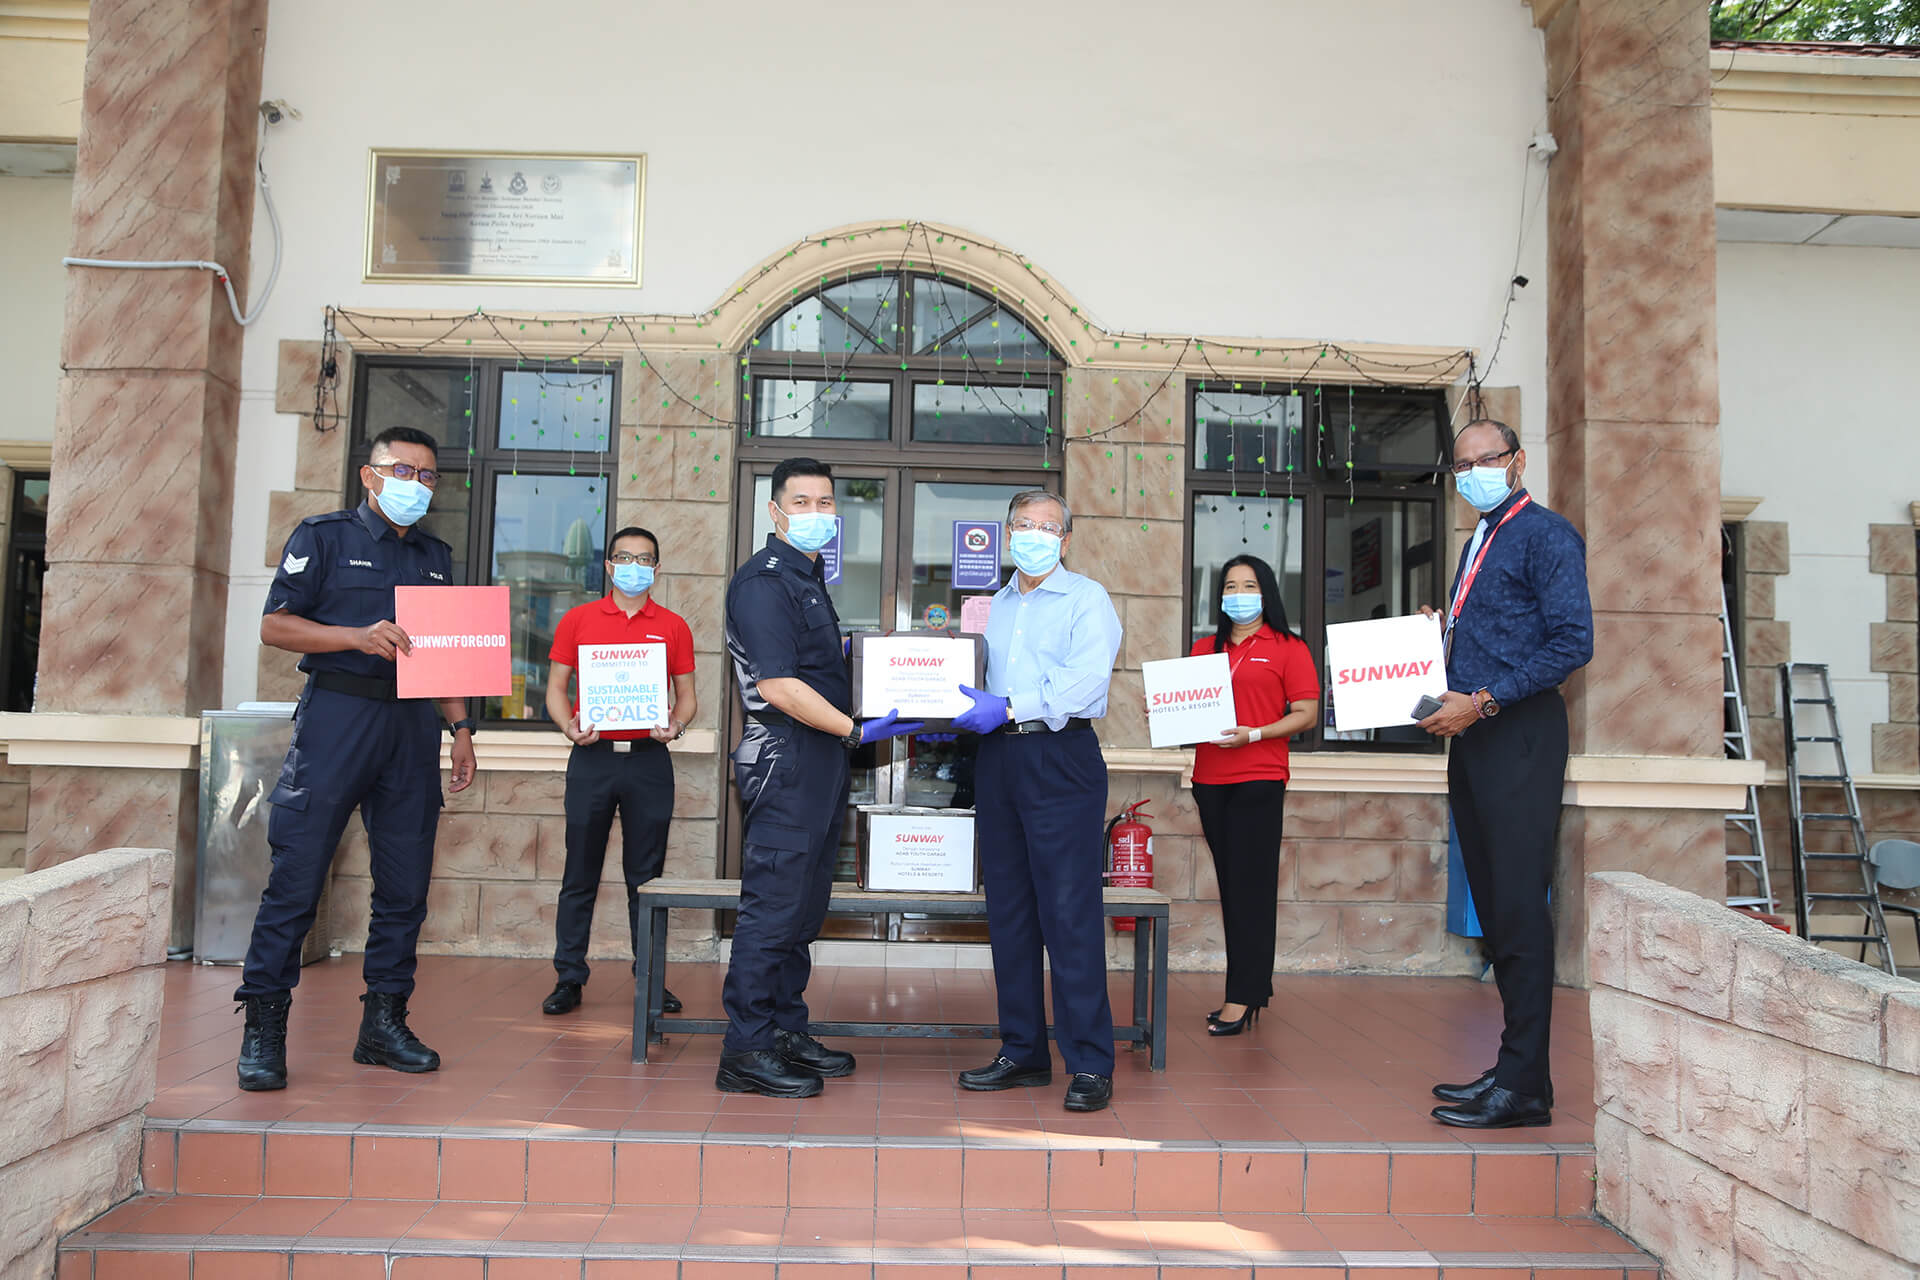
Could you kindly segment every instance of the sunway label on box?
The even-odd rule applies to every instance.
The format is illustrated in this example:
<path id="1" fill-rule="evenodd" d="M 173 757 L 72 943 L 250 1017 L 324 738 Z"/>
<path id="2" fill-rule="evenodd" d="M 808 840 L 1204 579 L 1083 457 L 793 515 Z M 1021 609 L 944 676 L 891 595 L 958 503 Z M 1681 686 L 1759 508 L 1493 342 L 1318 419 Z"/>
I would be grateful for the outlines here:
<path id="1" fill-rule="evenodd" d="M 1437 619 L 1417 615 L 1328 625 L 1327 630 L 1327 663 L 1336 727 L 1341 732 L 1413 724 L 1412 708 L 1424 694 L 1438 697 L 1447 689 L 1441 627 Z"/>
<path id="2" fill-rule="evenodd" d="M 512 689 L 508 588 L 504 586 L 400 586 L 395 588 L 395 622 L 409 636 L 411 652 L 396 656 L 396 692 L 400 698 L 443 698 L 508 695 Z"/>
<path id="3" fill-rule="evenodd" d="M 643 730 L 668 725 L 668 706 L 665 646 L 657 643 L 637 644 L 584 645 L 580 647 L 579 686 L 579 710 L 582 729 Z"/>
<path id="4" fill-rule="evenodd" d="M 1184 745 L 1215 740 L 1236 724 L 1229 660 L 1226 654 L 1211 654 L 1194 657 L 1143 662 L 1142 669 L 1151 745 L 1155 747 Z"/>
<path id="5" fill-rule="evenodd" d="M 975 888 L 974 820 L 972 814 L 873 814 L 868 819 L 867 872 L 864 883 L 866 889 L 953 892 L 972 892 Z"/>

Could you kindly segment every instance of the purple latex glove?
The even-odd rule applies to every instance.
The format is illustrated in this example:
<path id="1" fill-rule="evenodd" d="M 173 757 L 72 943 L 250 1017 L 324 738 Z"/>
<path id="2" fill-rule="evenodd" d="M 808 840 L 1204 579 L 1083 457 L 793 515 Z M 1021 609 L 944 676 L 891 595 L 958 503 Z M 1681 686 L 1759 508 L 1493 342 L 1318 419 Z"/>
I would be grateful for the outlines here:
<path id="1" fill-rule="evenodd" d="M 972 699 L 974 705 L 952 720 L 952 727 L 964 731 L 983 734 L 991 732 L 1006 725 L 1008 717 L 1008 699 L 962 684 L 959 690 Z"/>
<path id="2" fill-rule="evenodd" d="M 924 722 L 910 721 L 899 721 L 897 709 L 892 709 L 883 716 L 862 723 L 860 729 L 860 742 L 864 745 L 885 739 L 915 733 L 924 727 Z"/>

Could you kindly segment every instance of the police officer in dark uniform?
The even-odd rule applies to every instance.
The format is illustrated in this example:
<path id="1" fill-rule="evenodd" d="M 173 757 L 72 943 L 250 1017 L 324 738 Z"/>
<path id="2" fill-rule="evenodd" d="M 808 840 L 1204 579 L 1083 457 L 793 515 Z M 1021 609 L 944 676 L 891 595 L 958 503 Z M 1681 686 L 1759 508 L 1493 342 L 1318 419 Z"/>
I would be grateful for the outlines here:
<path id="1" fill-rule="evenodd" d="M 804 993 L 810 973 L 809 947 L 824 922 L 849 792 L 849 752 L 860 745 L 920 729 L 891 713 L 860 725 L 850 717 L 851 685 L 837 613 L 828 594 L 819 554 L 838 529 L 830 468 L 810 458 L 781 461 L 772 474 L 769 513 L 776 532 L 730 581 L 726 601 L 726 637 L 749 720 L 732 759 L 745 822 L 740 903 L 722 1001 L 729 1021 L 715 1083 L 720 1090 L 806 1098 L 822 1091 L 822 1078 L 849 1075 L 855 1068 L 854 1055 L 826 1047 L 810 1036 Z"/>
<path id="2" fill-rule="evenodd" d="M 440 812 L 439 719 L 444 715 L 453 734 L 451 791 L 464 790 L 475 774 L 472 728 L 464 700 L 397 699 L 395 653 L 411 651 L 409 637 L 394 622 L 397 585 L 452 585 L 451 547 L 413 525 L 425 513 L 437 482 L 437 447 L 430 435 L 396 426 L 377 435 L 359 477 L 371 496 L 358 509 L 310 517 L 293 531 L 266 600 L 261 641 L 298 654 L 309 679 L 296 712 L 293 740 L 270 804 L 271 873 L 259 907 L 237 998 L 246 1008 L 246 1023 L 238 1066 L 239 1086 L 250 1091 L 282 1089 L 286 1083 L 285 1040 L 292 989 L 299 982 L 301 945 L 314 919 L 326 874 L 351 813 L 361 810 L 368 836 L 372 882 L 371 919 L 364 961 L 363 1016 L 353 1060 L 412 1073 L 437 1070 L 440 1058 L 416 1038 L 406 1022 Z"/>

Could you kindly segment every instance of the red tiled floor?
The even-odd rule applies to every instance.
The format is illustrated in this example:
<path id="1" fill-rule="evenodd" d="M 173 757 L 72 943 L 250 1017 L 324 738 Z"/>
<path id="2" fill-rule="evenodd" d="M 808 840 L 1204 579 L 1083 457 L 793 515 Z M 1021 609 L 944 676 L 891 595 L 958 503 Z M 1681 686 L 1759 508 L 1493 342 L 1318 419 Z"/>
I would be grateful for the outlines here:
<path id="1" fill-rule="evenodd" d="M 1488 1134 L 1449 1130 L 1427 1119 L 1432 1082 L 1477 1076 L 1494 1054 L 1500 1023 L 1497 994 L 1465 978 L 1281 977 L 1266 1016 L 1243 1037 L 1206 1037 L 1203 1014 L 1218 1004 L 1218 975 L 1173 974 L 1167 1072 L 1151 1073 L 1139 1053 L 1121 1052 L 1112 1110 L 1087 1118 L 1058 1109 L 1064 1079 L 1047 1088 L 974 1095 L 956 1088 L 954 1074 L 990 1057 L 990 1046 L 971 1040 L 867 1039 L 841 1042 L 861 1059 L 855 1078 L 832 1081 L 822 1098 L 788 1102 L 720 1094 L 712 1087 L 719 1037 L 673 1034 L 646 1065 L 629 1062 L 630 998 L 615 973 L 562 1028 L 537 1012 L 552 970 L 542 961 L 423 956 L 411 1021 L 443 1058 L 442 1071 L 416 1077 L 353 1064 L 348 1055 L 362 986 L 357 956 L 308 966 L 292 1010 L 289 1089 L 277 1093 L 242 1095 L 232 1074 L 240 1036 L 230 1015 L 231 974 L 209 966 L 168 966 L 156 1117 L 405 1125 L 731 1133 L 765 1136 L 1028 1137 L 1039 1132 L 1161 1141 L 1425 1142 L 1458 1144 L 1591 1142 L 1592 1070 L 1584 992 L 1555 991 L 1557 1121 L 1547 1128 Z M 815 970 L 808 1000 L 821 1019 L 994 1020 L 991 973 L 981 970 L 823 968 Z M 723 965 L 675 965 L 673 983 L 692 1015 L 715 1016 Z M 245 1135 L 197 1135 L 229 1141 L 220 1166 L 223 1189 L 196 1182 L 179 1189 L 245 1191 L 260 1162 L 241 1153 Z M 1130 1009 L 1127 974 L 1115 974 L 1116 1008 Z M 167 1173 L 158 1149 L 144 1159 L 156 1186 Z M 324 1181 L 302 1186 L 310 1195 L 334 1191 Z M 416 1192 L 420 1170 L 410 1169 L 404 1194 Z"/>

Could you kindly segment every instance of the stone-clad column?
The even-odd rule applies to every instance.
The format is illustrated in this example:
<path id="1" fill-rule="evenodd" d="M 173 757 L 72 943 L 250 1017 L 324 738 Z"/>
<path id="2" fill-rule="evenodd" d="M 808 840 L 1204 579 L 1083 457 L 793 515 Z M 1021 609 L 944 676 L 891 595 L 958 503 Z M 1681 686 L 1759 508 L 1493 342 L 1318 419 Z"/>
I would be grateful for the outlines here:
<path id="1" fill-rule="evenodd" d="M 139 271 L 77 268 L 70 271 L 63 348 L 63 377 L 54 439 L 45 600 L 35 711 L 191 715 L 220 703 L 242 333 L 212 272 L 192 270 Z M 73 204 L 74 255 L 135 260 L 202 259 L 227 265 L 242 300 L 247 293 L 260 87 L 267 7 L 262 0 L 98 0 L 92 5 Z M 34 774 L 27 864 L 31 869 L 114 845 L 192 847 L 195 777 L 179 771 L 42 766 Z"/>
<path id="2" fill-rule="evenodd" d="M 1553 502 L 1586 535 L 1595 618 L 1595 660 L 1568 687 L 1575 754 L 1722 757 L 1719 608 L 1719 465 L 1714 220 L 1707 7 L 1692 0 L 1566 0 L 1534 7 L 1546 26 L 1551 129 L 1560 149 L 1550 168 L 1548 436 Z M 1562 981 L 1581 981 L 1585 871 L 1630 869 L 1716 899 L 1724 895 L 1724 832 L 1718 813 L 1582 808 L 1567 812 L 1558 889 Z"/>

